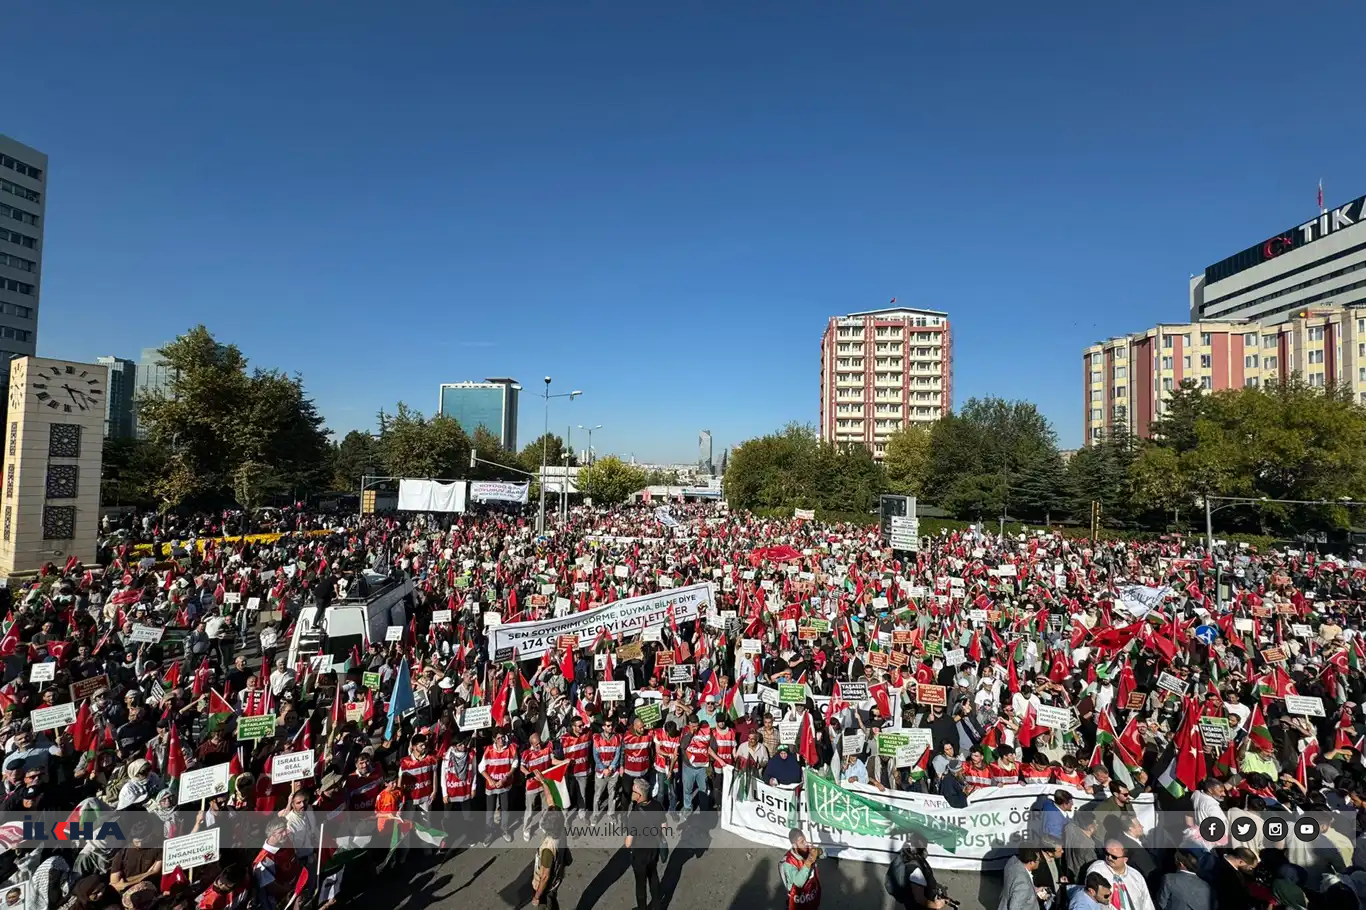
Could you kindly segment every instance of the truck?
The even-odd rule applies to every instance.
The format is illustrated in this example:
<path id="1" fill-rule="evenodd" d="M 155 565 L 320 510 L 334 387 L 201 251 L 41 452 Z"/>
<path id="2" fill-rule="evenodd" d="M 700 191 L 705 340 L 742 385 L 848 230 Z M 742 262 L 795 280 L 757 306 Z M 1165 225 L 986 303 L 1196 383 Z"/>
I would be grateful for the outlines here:
<path id="1" fill-rule="evenodd" d="M 310 657 L 321 652 L 330 656 L 334 663 L 343 663 L 356 648 L 364 655 L 373 642 L 384 643 L 389 626 L 407 626 L 407 602 L 414 589 L 411 578 L 392 579 L 367 572 L 370 593 L 366 597 L 349 598 L 335 602 L 327 607 L 319 624 L 318 608 L 311 606 L 303 607 L 295 624 L 289 647 L 289 665 L 294 666 L 301 657 Z"/>

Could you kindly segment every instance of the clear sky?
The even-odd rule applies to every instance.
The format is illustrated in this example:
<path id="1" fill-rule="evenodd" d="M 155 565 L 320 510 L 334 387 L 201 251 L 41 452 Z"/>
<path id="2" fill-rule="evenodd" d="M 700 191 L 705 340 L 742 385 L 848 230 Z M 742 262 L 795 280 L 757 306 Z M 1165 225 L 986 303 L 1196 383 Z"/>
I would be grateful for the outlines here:
<path id="1" fill-rule="evenodd" d="M 534 391 L 548 373 L 557 391 L 585 390 L 582 400 L 552 403 L 551 425 L 603 424 L 595 448 L 650 459 L 696 459 L 697 429 L 712 428 L 717 450 L 792 420 L 817 420 L 820 333 L 828 316 L 898 302 L 949 311 L 955 332 L 954 403 L 979 394 L 1035 400 L 1069 447 L 1081 442 L 1080 349 L 1099 338 L 1186 318 L 1188 275 L 1314 213 L 1319 178 L 1330 204 L 1365 194 L 1362 48 L 1366 11 L 1359 3 L 935 4 L 912 2 L 353 2 L 126 3 L 4 0 L 1 131 L 52 156 L 39 353 L 75 359 L 136 355 L 201 321 L 260 365 L 300 371 L 334 431 L 372 427 L 374 412 L 401 399 L 432 412 L 439 382 L 513 375 Z M 544 408 L 524 397 L 521 439 L 538 434 Z"/>

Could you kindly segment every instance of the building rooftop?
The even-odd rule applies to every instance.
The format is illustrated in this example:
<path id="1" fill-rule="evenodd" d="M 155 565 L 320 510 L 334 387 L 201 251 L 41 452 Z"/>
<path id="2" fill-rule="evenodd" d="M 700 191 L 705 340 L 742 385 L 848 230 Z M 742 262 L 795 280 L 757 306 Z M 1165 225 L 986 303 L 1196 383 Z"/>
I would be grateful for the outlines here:
<path id="1" fill-rule="evenodd" d="M 853 312 L 841 318 L 848 318 L 885 315 L 901 313 L 916 315 L 933 315 L 947 317 L 947 312 L 921 308 L 897 306 L 872 310 Z"/>

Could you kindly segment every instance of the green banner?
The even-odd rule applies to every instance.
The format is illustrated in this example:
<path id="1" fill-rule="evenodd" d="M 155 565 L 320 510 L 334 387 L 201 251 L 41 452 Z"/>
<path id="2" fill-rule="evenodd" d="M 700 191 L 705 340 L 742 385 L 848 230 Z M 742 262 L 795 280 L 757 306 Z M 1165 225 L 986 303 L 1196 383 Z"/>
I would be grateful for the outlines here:
<path id="1" fill-rule="evenodd" d="M 904 809 L 880 802 L 874 798 L 843 789 L 831 780 L 808 769 L 804 776 L 804 787 L 809 816 L 812 823 L 855 834 L 882 837 L 901 837 L 918 832 L 931 842 L 951 853 L 964 844 L 968 831 L 964 828 L 944 825 L 944 821 L 916 811 Z"/>
<path id="2" fill-rule="evenodd" d="M 636 718 L 640 719 L 646 727 L 655 727 L 659 725 L 662 719 L 662 715 L 660 705 L 655 703 L 649 703 L 640 705 L 636 708 L 635 713 Z"/>
<path id="3" fill-rule="evenodd" d="M 463 589 L 468 588 L 471 582 L 471 576 L 467 574 L 455 578 L 454 588 Z"/>
<path id="4" fill-rule="evenodd" d="M 272 714 L 239 717 L 236 726 L 236 735 L 238 739 L 247 740 L 257 740 L 273 736 L 276 727 L 277 715 Z"/>
<path id="5" fill-rule="evenodd" d="M 805 702 L 806 698 L 806 689 L 805 684 L 799 683 L 783 683 L 779 685 L 779 699 L 780 703 L 791 703 L 800 704 Z"/>
<path id="6" fill-rule="evenodd" d="M 379 672 L 364 672 L 362 675 L 362 683 L 363 687 L 369 689 L 377 691 L 381 688 L 381 678 Z"/>
<path id="7" fill-rule="evenodd" d="M 821 634 L 825 634 L 829 632 L 830 628 L 830 623 L 828 619 L 809 618 L 801 620 L 800 627 L 812 629 Z"/>
<path id="8" fill-rule="evenodd" d="M 910 736 L 904 733 L 894 732 L 880 732 L 877 737 L 878 755 L 882 757 L 894 757 L 898 748 L 910 744 Z"/>

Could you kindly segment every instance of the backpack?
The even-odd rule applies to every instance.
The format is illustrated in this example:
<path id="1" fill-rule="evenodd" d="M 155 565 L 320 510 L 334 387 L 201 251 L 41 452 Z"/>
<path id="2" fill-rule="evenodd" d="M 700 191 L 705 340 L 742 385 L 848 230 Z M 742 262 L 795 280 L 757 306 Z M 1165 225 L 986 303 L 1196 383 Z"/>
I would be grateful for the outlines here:
<path id="1" fill-rule="evenodd" d="M 908 875 L 904 858 L 899 851 L 889 863 L 884 879 L 884 889 L 887 894 L 899 902 L 903 902 L 902 897 L 907 887 Z"/>

